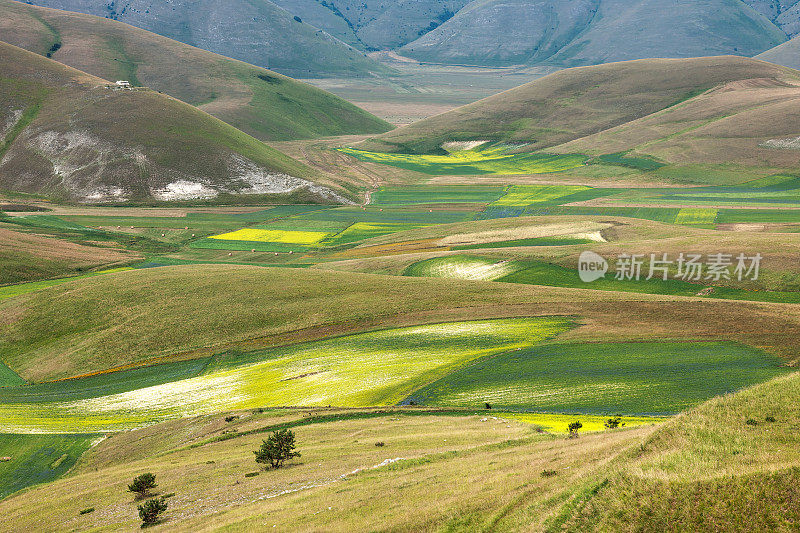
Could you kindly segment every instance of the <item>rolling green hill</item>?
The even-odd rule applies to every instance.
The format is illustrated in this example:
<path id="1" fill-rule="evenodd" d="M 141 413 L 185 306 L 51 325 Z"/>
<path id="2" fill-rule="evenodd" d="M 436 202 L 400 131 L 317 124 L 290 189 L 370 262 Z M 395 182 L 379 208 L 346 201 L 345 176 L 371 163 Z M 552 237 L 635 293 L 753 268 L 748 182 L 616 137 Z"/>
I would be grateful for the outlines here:
<path id="1" fill-rule="evenodd" d="M 452 141 L 489 141 L 530 144 L 531 149 L 545 149 L 621 125 L 661 111 L 715 87 L 740 80 L 794 78 L 797 74 L 787 69 L 756 60 L 732 57 L 678 60 L 642 60 L 563 70 L 503 93 L 387 133 L 362 144 L 364 148 L 409 153 L 442 153 L 441 144 Z"/>
<path id="2" fill-rule="evenodd" d="M 9 0 L 1 0 L 0 5 L 0 40 L 42 55 L 106 80 L 122 79 L 163 92 L 203 110 L 261 140 L 285 140 L 347 134 L 379 133 L 389 130 L 391 126 L 346 101 L 311 86 L 270 71 L 221 56 L 121 23 L 104 18 L 37 7 Z"/>
<path id="3" fill-rule="evenodd" d="M 235 198 L 244 195 L 280 195 L 319 201 L 344 201 L 337 194 L 306 179 L 313 176 L 308 168 L 229 125 L 187 104 L 148 89 L 120 90 L 109 87 L 109 82 L 8 44 L 0 43 L 0 122 L 3 126 L 0 148 L 0 189 L 82 202 L 158 201 Z"/>
<path id="4" fill-rule="evenodd" d="M 100 0 L 42 0 L 30 3 L 41 6 L 95 15 L 123 22 L 190 45 L 295 77 L 362 76 L 390 72 L 387 68 L 367 57 L 360 51 L 319 29 L 293 17 L 288 11 L 267 0 L 237 0 L 233 2 L 212 0 L 191 1 L 183 0 L 155 3 L 144 0 L 130 0 L 123 3 Z"/>

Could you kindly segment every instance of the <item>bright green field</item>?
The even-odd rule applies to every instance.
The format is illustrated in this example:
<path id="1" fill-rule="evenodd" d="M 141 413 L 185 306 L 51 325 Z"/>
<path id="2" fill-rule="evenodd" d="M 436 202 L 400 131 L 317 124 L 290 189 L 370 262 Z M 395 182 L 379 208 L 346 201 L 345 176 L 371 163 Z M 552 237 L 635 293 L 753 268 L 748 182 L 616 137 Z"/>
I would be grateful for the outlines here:
<path id="1" fill-rule="evenodd" d="M 339 150 L 362 161 L 387 165 L 432 175 L 489 175 L 538 174 L 559 172 L 583 166 L 587 159 L 584 155 L 577 154 L 509 153 L 507 147 L 500 146 L 487 148 L 452 152 L 446 155 L 427 155 L 372 152 L 347 148 Z"/>
<path id="2" fill-rule="evenodd" d="M 484 359 L 461 369 L 414 393 L 409 397 L 421 404 L 446 406 L 477 407 L 489 401 L 495 408 L 568 413 L 647 415 L 667 415 L 681 412 L 710 398 L 765 381 L 789 370 L 780 366 L 781 360 L 748 346 L 727 342 L 669 343 L 650 343 L 561 344 L 534 347 L 506 353 Z"/>
<path id="3" fill-rule="evenodd" d="M 8 367 L 0 360 L 0 393 L 7 387 L 25 384 L 25 380 Z"/>
<path id="4" fill-rule="evenodd" d="M 643 267 L 644 276 L 638 280 L 616 280 L 614 270 L 610 270 L 605 277 L 587 284 L 580 280 L 577 270 L 541 261 L 529 260 L 507 260 L 469 255 L 451 255 L 420 261 L 407 266 L 403 274 L 407 276 L 492 281 L 557 287 L 586 288 L 597 290 L 659 294 L 679 296 L 697 296 L 699 292 L 710 283 L 698 284 L 676 279 L 663 280 L 657 277 L 646 281 L 647 266 Z M 731 287 L 715 286 L 713 292 L 705 297 L 720 299 L 774 302 L 779 303 L 800 303 L 800 293 L 784 291 L 752 291 Z"/>
<path id="5" fill-rule="evenodd" d="M 10 461 L 0 462 L 0 499 L 28 486 L 53 480 L 66 473 L 84 452 L 102 436 L 87 434 L 65 435 L 38 435 L 0 434 L 0 457 L 11 457 Z"/>
<path id="6" fill-rule="evenodd" d="M 507 193 L 501 198 L 491 204 L 492 207 L 502 207 L 506 206 L 521 207 L 525 207 L 534 204 L 548 202 L 583 191 L 591 190 L 589 187 L 581 186 L 556 185 L 552 186 L 524 185 L 512 186 Z"/>
<path id="7" fill-rule="evenodd" d="M 78 279 L 109 273 L 131 270 L 131 267 L 120 267 L 122 268 L 110 269 L 77 276 L 25 283 L 14 285 L 0 287 L 0 301 L 20 295 Z"/>
<path id="8" fill-rule="evenodd" d="M 460 185 L 447 186 L 431 185 L 422 186 L 382 187 L 371 195 L 371 204 L 392 206 L 399 205 L 456 203 L 480 203 L 487 204 L 497 200 L 504 194 L 504 188 L 495 186 L 482 186 Z"/>
<path id="9" fill-rule="evenodd" d="M 533 346 L 572 327 L 569 318 L 551 318 L 529 318 L 450 323 L 384 330 L 257 352 L 213 361 L 200 376 L 104 396 L 53 402 L 41 402 L 41 397 L 14 396 L 13 388 L 7 391 L 8 402 L 0 402 L 0 431 L 29 432 L 43 431 L 68 433 L 114 431 L 140 426 L 163 419 L 236 409 L 277 406 L 337 406 L 350 407 L 394 405 L 418 389 L 479 358 Z M 106 374 L 92 378 L 90 387 L 97 391 L 121 386 L 119 376 Z M 62 383 L 74 399 L 80 397 L 81 379 Z M 56 398 L 57 387 L 41 393 Z"/>
<path id="10" fill-rule="evenodd" d="M 382 223 L 376 223 L 356 222 L 345 230 L 327 239 L 321 243 L 324 246 L 335 247 L 359 242 L 369 238 L 391 234 L 403 231 L 421 228 L 428 226 L 425 224 Z"/>

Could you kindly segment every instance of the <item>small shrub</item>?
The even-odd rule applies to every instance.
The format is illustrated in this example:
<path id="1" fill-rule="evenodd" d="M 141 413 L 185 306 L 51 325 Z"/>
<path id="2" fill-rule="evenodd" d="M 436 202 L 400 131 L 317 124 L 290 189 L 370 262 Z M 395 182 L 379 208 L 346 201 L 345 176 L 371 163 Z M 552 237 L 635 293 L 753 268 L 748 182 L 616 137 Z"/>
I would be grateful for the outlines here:
<path id="1" fill-rule="evenodd" d="M 291 430 L 283 429 L 274 432 L 264 441 L 260 449 L 254 452 L 257 463 L 268 464 L 274 468 L 280 468 L 286 460 L 301 456 L 300 452 L 295 452 L 295 435 Z"/>
<path id="2" fill-rule="evenodd" d="M 558 472 L 554 470 L 544 470 L 541 472 L 541 476 L 547 478 L 557 476 Z"/>
<path id="3" fill-rule="evenodd" d="M 777 421 L 776 420 L 773 416 L 767 416 L 765 419 L 765 421 L 769 423 L 773 423 Z"/>
<path id="4" fill-rule="evenodd" d="M 139 514 L 142 521 L 142 527 L 157 523 L 161 514 L 167 509 L 168 504 L 163 497 L 158 499 L 152 499 L 147 501 L 143 504 L 138 506 Z"/>
<path id="5" fill-rule="evenodd" d="M 377 442 L 375 444 L 376 447 L 384 447 L 385 445 L 385 443 L 381 441 Z"/>
<path id="6" fill-rule="evenodd" d="M 492 405 L 488 402 L 485 402 L 484 407 L 485 405 L 485 409 L 489 410 L 492 409 Z"/>
<path id="7" fill-rule="evenodd" d="M 607 420 L 604 425 L 608 429 L 616 429 L 620 427 L 624 427 L 626 423 L 623 423 L 620 414 L 614 417 Z"/>
<path id="8" fill-rule="evenodd" d="M 746 424 L 752 426 L 756 426 L 758 425 L 758 421 L 755 421 L 757 420 L 751 418 L 746 421 Z"/>
<path id="9" fill-rule="evenodd" d="M 94 512 L 95 508 L 93 507 L 89 507 L 91 508 L 88 508 L 81 510 L 79 514 L 82 515 L 88 514 Z"/>
<path id="10" fill-rule="evenodd" d="M 157 485 L 155 481 L 155 475 L 151 473 L 145 473 L 136 477 L 130 485 L 128 485 L 128 491 L 137 494 L 137 498 L 144 498 L 150 495 L 150 490 L 156 487 Z"/>
<path id="11" fill-rule="evenodd" d="M 578 432 L 583 426 L 580 421 L 576 421 L 568 424 L 568 438 L 578 438 Z"/>
<path id="12" fill-rule="evenodd" d="M 225 421 L 229 423 L 235 420 L 239 419 L 239 417 L 240 416 L 236 415 L 225 416 Z"/>
<path id="13" fill-rule="evenodd" d="M 251 473 L 247 473 L 243 476 L 246 478 L 251 478 L 259 475 L 261 473 L 259 472 L 249 472 Z"/>

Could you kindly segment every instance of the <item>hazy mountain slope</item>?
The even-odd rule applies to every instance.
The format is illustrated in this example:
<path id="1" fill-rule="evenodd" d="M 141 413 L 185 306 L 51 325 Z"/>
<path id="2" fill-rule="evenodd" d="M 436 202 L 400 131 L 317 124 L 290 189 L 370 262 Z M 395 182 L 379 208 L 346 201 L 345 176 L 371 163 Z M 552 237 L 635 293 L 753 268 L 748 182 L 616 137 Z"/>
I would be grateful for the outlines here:
<path id="1" fill-rule="evenodd" d="M 357 107 L 331 94 L 275 73 L 183 44 L 119 22 L 87 15 L 36 7 L 9 0 L 0 0 L 0 40 L 52 58 L 67 65 L 108 80 L 124 79 L 161 91 L 200 108 L 241 130 L 263 140 L 285 140 L 347 134 L 376 133 L 387 131 L 391 126 Z"/>
<path id="2" fill-rule="evenodd" d="M 741 0 L 745 3 L 749 5 L 769 19 L 784 31 L 787 35 L 792 36 L 797 35 L 800 31 L 800 0 Z"/>
<path id="3" fill-rule="evenodd" d="M 472 2 L 446 23 L 417 40 L 401 48 L 402 54 L 424 61 L 475 64 L 519 64 L 546 60 L 571 41 L 590 24 L 598 8 L 600 0 L 577 0 L 570 2 L 554 2 L 550 0 L 480 0 Z"/>
<path id="4" fill-rule="evenodd" d="M 755 58 L 796 69 L 800 68 L 800 35 L 790 40 L 760 54 Z"/>
<path id="5" fill-rule="evenodd" d="M 84 202 L 172 200 L 227 198 L 250 194 L 293 194 L 319 200 L 342 200 L 329 190 L 302 179 L 312 174 L 308 168 L 251 137 L 187 104 L 148 89 L 128 90 L 108 89 L 106 81 L 5 43 L 0 43 L 0 183 L 0 189 L 40 194 L 58 199 Z"/>
<path id="6" fill-rule="evenodd" d="M 488 140 L 531 143 L 533 149 L 543 149 L 574 140 L 645 117 L 707 90 L 729 82 L 759 78 L 777 79 L 795 74 L 785 68 L 752 59 L 733 57 L 641 60 L 564 70 L 503 93 L 387 133 L 365 143 L 368 148 L 392 151 L 425 153 L 438 151 L 443 142 L 458 140 Z"/>
<path id="7" fill-rule="evenodd" d="M 153 2 L 149 0 L 34 0 L 31 4 L 111 18 L 197 47 L 296 77 L 333 76 L 362 76 L 374 72 L 386 72 L 385 68 L 332 36 L 304 22 L 297 22 L 290 13 L 267 0 L 174 0 L 170 2 Z"/>
<path id="8" fill-rule="evenodd" d="M 552 57 L 549 62 L 564 65 L 580 65 L 654 57 L 692 57 L 731 54 L 753 56 L 786 40 L 786 36 L 768 20 L 737 0 L 633 0 L 603 0 L 597 17 L 586 32 Z"/>
<path id="9" fill-rule="evenodd" d="M 333 4 L 326 1 L 314 0 L 272 0 L 273 3 L 289 12 L 294 16 L 299 16 L 303 22 L 307 23 L 328 33 L 334 37 L 352 46 L 363 49 L 363 45 L 356 34 L 356 29 L 353 25 Z"/>
<path id="10" fill-rule="evenodd" d="M 338 37 L 338 33 L 342 21 L 348 26 L 356 43 L 344 38 L 345 41 L 367 50 L 393 49 L 412 41 L 446 21 L 467 4 L 470 0 L 396 0 L 389 2 L 366 2 L 362 0 L 273 0 L 277 4 L 314 25 Z M 314 4 L 328 10 L 329 16 L 324 18 Z"/>
<path id="11" fill-rule="evenodd" d="M 763 16 L 737 0 L 574 0 L 570 2 L 556 2 L 549 0 L 475 0 L 443 25 L 400 49 L 403 54 L 425 61 L 466 63 L 484 65 L 505 65 L 527 63 L 547 63 L 568 66 L 583 65 L 652 57 L 692 57 L 727 54 L 754 55 L 785 40 L 784 33 Z"/>

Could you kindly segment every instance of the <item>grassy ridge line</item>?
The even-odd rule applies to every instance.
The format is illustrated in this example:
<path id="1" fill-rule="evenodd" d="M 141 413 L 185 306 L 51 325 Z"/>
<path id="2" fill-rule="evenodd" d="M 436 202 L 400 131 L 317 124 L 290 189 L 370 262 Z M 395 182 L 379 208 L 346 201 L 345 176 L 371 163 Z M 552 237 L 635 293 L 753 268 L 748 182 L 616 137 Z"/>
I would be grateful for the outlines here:
<path id="1" fill-rule="evenodd" d="M 4 32 L 7 40 L 27 42 L 32 47 L 45 38 L 50 41 L 53 37 L 41 21 L 45 21 L 61 33 L 62 50 L 55 50 L 54 57 L 62 55 L 68 58 L 81 53 L 85 54 L 84 62 L 109 61 L 102 66 L 114 68 L 109 41 L 123 39 L 129 54 L 138 60 L 140 55 L 149 56 L 149 61 L 142 61 L 147 68 L 157 70 L 161 61 L 167 67 L 180 64 L 180 59 L 185 58 L 188 63 L 200 62 L 204 56 L 221 57 L 205 50 L 217 51 L 229 64 L 235 58 L 250 64 L 266 66 L 295 77 L 365 76 L 393 73 L 393 69 L 386 67 L 310 25 L 293 20 L 289 13 L 270 2 L 251 2 L 235 0 L 228 17 L 215 18 L 215 24 L 223 24 L 219 32 L 210 32 L 206 26 L 215 6 L 207 2 L 192 4 L 182 3 L 176 8 L 155 5 L 116 11 L 111 18 L 105 5 L 70 5 L 60 1 L 40 0 L 36 4 L 70 10 L 66 12 L 42 7 L 22 7 L 6 0 L 3 6 L 9 20 Z M 233 31 L 227 24 L 233 24 L 239 36 L 235 44 L 225 39 L 225 33 Z M 45 47 L 40 44 L 33 51 L 45 54 Z M 84 43 L 91 43 L 95 49 L 87 48 Z"/>
<path id="2" fill-rule="evenodd" d="M 416 154 L 440 153 L 442 144 L 446 142 L 488 140 L 499 142 L 530 142 L 538 150 L 546 149 L 624 124 L 672 106 L 687 94 L 700 88 L 712 87 L 738 80 L 757 78 L 777 79 L 796 76 L 792 70 L 751 59 L 726 56 L 722 57 L 691 59 L 648 59 L 563 70 L 506 92 L 392 131 L 357 146 L 365 150 Z M 565 102 L 571 105 L 553 106 L 551 102 Z M 575 87 L 589 88 L 577 93 Z M 575 109 L 589 110 L 576 114 Z"/>
<path id="3" fill-rule="evenodd" d="M 5 105 L 14 106 L 21 99 L 29 100 L 32 92 L 46 92 L 40 112 L 6 154 L 0 171 L 0 188 L 57 197 L 65 201 L 96 201 L 93 191 L 119 190 L 106 201 L 123 202 L 157 202 L 157 193 L 176 181 L 176 176 L 203 181 L 203 186 L 215 192 L 205 202 L 265 201 L 268 194 L 238 194 L 251 190 L 246 176 L 284 174 L 301 179 L 313 179 L 318 175 L 308 167 L 210 115 L 176 99 L 150 90 L 121 91 L 105 89 L 107 82 L 14 46 L 0 42 L 0 65 L 3 71 L 0 86 Z M 55 148 L 44 142 L 43 138 L 65 139 L 73 135 L 88 136 L 105 148 L 80 151 Z M 280 194 L 296 203 L 334 202 L 338 198 L 299 183 L 300 187 Z M 59 187 L 53 189 L 53 157 L 65 168 L 96 169 L 61 181 Z M 110 157 L 114 162 L 115 173 L 97 174 Z M 21 182 L 19 175 L 30 176 Z"/>

